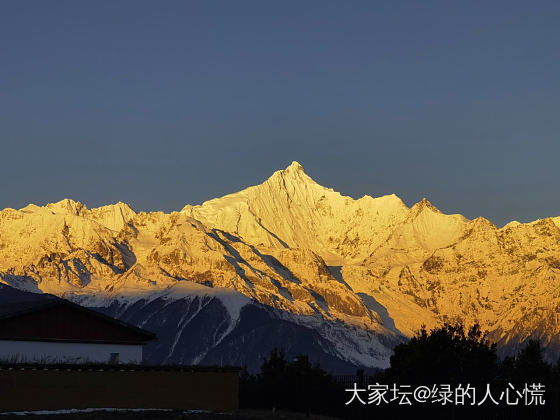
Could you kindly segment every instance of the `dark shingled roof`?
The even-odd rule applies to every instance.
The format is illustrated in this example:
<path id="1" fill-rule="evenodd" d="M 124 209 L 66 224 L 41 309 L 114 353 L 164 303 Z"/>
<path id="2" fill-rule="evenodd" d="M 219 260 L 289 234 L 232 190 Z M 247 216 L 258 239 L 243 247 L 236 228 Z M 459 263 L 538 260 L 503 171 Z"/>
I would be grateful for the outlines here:
<path id="1" fill-rule="evenodd" d="M 0 283 L 0 319 L 10 317 L 15 314 L 25 313 L 35 308 L 43 305 L 52 301 L 61 299 L 53 295 L 34 293 L 22 291 Z"/>
<path id="2" fill-rule="evenodd" d="M 50 294 L 41 294 L 22 291 L 0 283 L 0 320 L 15 318 L 27 314 L 62 305 L 86 313 L 91 316 L 120 327 L 126 329 L 139 335 L 146 341 L 156 340 L 156 335 L 146 330 L 137 327 L 106 315 L 99 312 L 82 306 Z"/>

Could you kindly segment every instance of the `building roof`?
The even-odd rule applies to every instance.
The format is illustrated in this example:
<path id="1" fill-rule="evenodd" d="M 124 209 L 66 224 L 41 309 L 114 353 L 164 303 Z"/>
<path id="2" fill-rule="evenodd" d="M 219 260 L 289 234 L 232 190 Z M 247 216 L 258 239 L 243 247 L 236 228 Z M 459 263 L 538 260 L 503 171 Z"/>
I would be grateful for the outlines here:
<path id="1" fill-rule="evenodd" d="M 0 319 L 5 319 L 13 317 L 36 310 L 42 307 L 46 304 L 50 304 L 52 300 L 38 300 L 33 302 L 7 303 L 9 304 L 0 303 Z"/>
<path id="2" fill-rule="evenodd" d="M 42 302 L 54 299 L 59 299 L 55 296 L 50 294 L 44 293 L 35 293 L 27 291 L 20 290 L 5 284 L 0 283 L 0 309 L 6 305 L 11 304 L 16 304 L 38 302 Z"/>
<path id="3" fill-rule="evenodd" d="M 135 342 L 139 343 L 151 341 L 156 339 L 155 334 L 96 311 L 52 295 L 25 292 L 0 284 L 0 329 L 0 339 L 24 339 L 28 340 L 37 339 L 53 341 L 74 341 L 109 342 L 113 340 L 117 342 Z M 60 325 L 61 322 L 70 323 L 89 323 L 89 326 L 75 325 Z M 72 312 L 80 315 L 79 320 L 69 316 Z M 104 337 L 103 326 L 112 331 Z M 52 320 L 43 319 L 46 314 Z M 93 329 L 91 323 L 98 325 Z M 118 336 L 122 336 L 119 340 Z"/>

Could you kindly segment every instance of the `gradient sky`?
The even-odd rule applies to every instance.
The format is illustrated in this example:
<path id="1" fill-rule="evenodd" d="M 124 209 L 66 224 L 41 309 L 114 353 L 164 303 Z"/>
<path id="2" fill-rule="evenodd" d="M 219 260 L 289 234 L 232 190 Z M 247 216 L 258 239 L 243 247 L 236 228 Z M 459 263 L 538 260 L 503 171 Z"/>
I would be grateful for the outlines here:
<path id="1" fill-rule="evenodd" d="M 512 219 L 523 221 L 560 214 L 560 2 L 556 1 L 428 1 L 138 1 L 4 1 L 0 2 L 0 207 L 20 208 L 31 202 L 42 204 L 70 197 L 92 207 L 118 201 L 128 202 L 137 210 L 175 210 L 261 182 L 274 171 L 297 159 L 317 182 L 353 197 L 397 193 L 409 206 L 425 196 L 444 212 L 487 217 L 499 226 Z"/>

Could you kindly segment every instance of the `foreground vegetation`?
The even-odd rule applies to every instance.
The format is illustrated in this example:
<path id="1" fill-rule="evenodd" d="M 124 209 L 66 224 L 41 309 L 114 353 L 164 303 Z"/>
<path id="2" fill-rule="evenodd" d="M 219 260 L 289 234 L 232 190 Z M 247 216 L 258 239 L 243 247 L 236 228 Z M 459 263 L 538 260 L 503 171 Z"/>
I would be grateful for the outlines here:
<path id="1" fill-rule="evenodd" d="M 469 385 L 479 394 L 475 405 L 434 404 L 430 401 L 422 403 L 413 402 L 412 406 L 380 403 L 367 404 L 368 391 L 362 394 L 365 405 L 356 400 L 346 405 L 352 395 L 333 377 L 316 365 L 311 365 L 307 357 L 303 354 L 290 361 L 282 350 L 274 350 L 264 362 L 260 373 L 256 375 L 243 374 L 241 378 L 240 406 L 273 410 L 284 409 L 305 413 L 319 413 L 346 418 L 371 418 L 380 414 L 388 419 L 422 414 L 431 418 L 469 418 L 476 415 L 480 419 L 548 418 L 558 414 L 560 406 L 560 364 L 548 364 L 543 357 L 543 349 L 538 341 L 530 340 L 516 356 L 498 360 L 496 346 L 488 340 L 477 324 L 466 330 L 462 324 L 446 324 L 428 332 L 424 327 L 408 342 L 397 346 L 391 359 L 389 368 L 371 377 L 356 376 L 357 388 L 364 389 L 373 384 L 404 385 L 414 389 L 419 386 L 448 385 L 451 390 Z M 527 407 L 519 394 L 526 384 L 542 384 L 546 390 L 543 397 L 544 405 L 533 404 Z M 483 405 L 477 405 L 488 386 L 492 387 L 498 404 L 493 404 L 490 399 Z M 506 404 L 506 395 L 513 402 L 518 401 L 516 406 Z"/>
<path id="2" fill-rule="evenodd" d="M 543 349 L 538 341 L 530 340 L 516 356 L 498 360 L 495 344 L 491 343 L 477 325 L 466 330 L 462 324 L 447 324 L 428 332 L 424 327 L 408 342 L 395 347 L 389 368 L 372 376 L 358 375 L 352 378 L 353 384 L 344 383 L 310 362 L 307 356 L 288 357 L 282 349 L 275 349 L 262 364 L 260 373 L 253 375 L 243 370 L 240 377 L 240 410 L 224 413 L 219 412 L 146 410 L 134 411 L 103 411 L 79 413 L 28 415 L 37 420 L 58 419 L 90 420 L 97 419 L 196 420 L 227 419 L 231 420 L 252 419 L 278 419 L 323 418 L 368 419 L 372 418 L 395 419 L 407 418 L 454 419 L 471 418 L 476 416 L 477 420 L 492 419 L 560 418 L 560 363 L 548 364 L 543 356 Z M 468 385 L 483 393 L 488 385 L 498 394 L 493 396 L 501 401 L 499 405 L 488 404 L 480 405 L 434 404 L 430 401 L 406 406 L 393 402 L 389 404 L 368 401 L 369 392 L 368 386 L 396 384 L 413 388 L 421 386 L 446 385 L 452 389 Z M 526 406 L 515 392 L 523 389 L 526 384 L 542 384 L 544 388 L 543 405 Z M 498 391 L 509 390 L 518 401 L 516 406 L 507 405 Z M 349 403 L 353 393 L 347 391 L 354 386 L 363 390 L 364 405 L 355 399 Z M 0 416 L 0 420 L 23 417 L 8 414 Z"/>

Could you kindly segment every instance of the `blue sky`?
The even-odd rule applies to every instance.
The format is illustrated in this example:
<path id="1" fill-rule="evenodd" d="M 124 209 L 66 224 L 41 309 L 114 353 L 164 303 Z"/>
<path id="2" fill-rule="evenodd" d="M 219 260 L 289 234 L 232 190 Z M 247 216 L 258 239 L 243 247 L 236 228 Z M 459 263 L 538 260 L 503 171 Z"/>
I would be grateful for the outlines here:
<path id="1" fill-rule="evenodd" d="M 0 207 L 21 207 L 30 202 L 42 204 L 68 197 L 82 201 L 91 207 L 121 200 L 130 203 L 135 209 L 172 211 L 261 182 L 274 171 L 297 159 L 317 182 L 354 197 L 395 193 L 410 205 L 425 196 L 444 212 L 487 217 L 496 224 L 560 215 L 559 139 L 560 125 L 560 3 L 551 1 L 394 2 L 286 1 L 3 1 L 0 3 Z"/>

